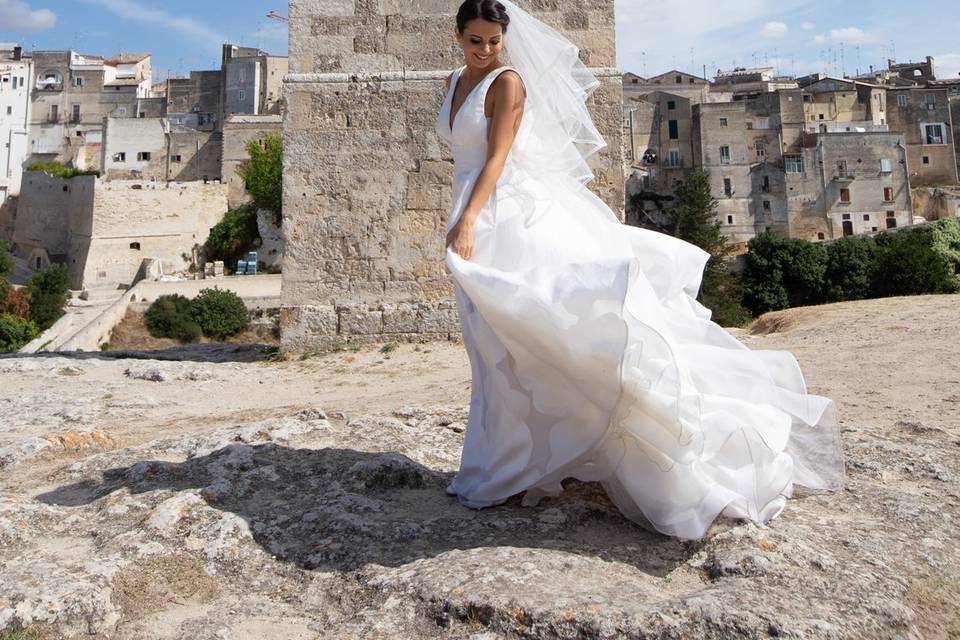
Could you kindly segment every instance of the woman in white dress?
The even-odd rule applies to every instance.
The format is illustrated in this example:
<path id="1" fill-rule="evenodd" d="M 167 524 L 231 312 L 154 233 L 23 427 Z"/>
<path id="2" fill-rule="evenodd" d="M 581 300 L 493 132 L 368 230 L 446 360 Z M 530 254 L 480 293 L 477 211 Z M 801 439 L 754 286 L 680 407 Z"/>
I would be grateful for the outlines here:
<path id="1" fill-rule="evenodd" d="M 605 144 L 591 121 L 585 102 L 598 83 L 579 60 L 577 48 L 508 0 L 467 0 L 457 14 L 456 38 L 464 50 L 465 66 L 452 74 L 437 124 L 438 134 L 450 145 L 454 161 L 453 206 L 448 222 L 446 262 L 452 273 L 473 380 L 469 422 L 459 471 L 447 490 L 468 507 L 487 508 L 525 491 L 524 503 L 560 494 L 564 478 L 598 481 L 625 516 L 665 534 L 687 539 L 701 538 L 718 515 L 766 522 L 779 514 L 796 483 L 816 489 L 838 489 L 843 483 L 843 462 L 835 406 L 830 399 L 808 394 L 799 366 L 790 352 L 751 351 L 710 319 L 710 313 L 696 299 L 708 253 L 665 234 L 625 226 L 585 185 L 593 176 L 585 159 Z"/>

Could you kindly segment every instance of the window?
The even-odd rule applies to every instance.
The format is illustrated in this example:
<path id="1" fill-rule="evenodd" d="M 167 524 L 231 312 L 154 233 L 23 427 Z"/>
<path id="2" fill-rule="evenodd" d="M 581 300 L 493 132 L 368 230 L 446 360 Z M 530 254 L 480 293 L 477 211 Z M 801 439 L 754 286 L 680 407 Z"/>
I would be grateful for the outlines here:
<path id="1" fill-rule="evenodd" d="M 770 180 L 769 176 L 763 176 L 761 182 L 761 192 L 765 193 L 769 193 L 770 189 Z"/>
<path id="2" fill-rule="evenodd" d="M 678 120 L 669 120 L 668 124 L 669 132 L 669 140 L 675 140 L 679 139 Z"/>
<path id="3" fill-rule="evenodd" d="M 668 153 L 668 166 L 676 168 L 682 167 L 682 160 L 681 153 L 679 149 L 670 149 Z"/>
<path id="4" fill-rule="evenodd" d="M 118 163 L 125 162 L 126 159 L 125 152 L 118 152 L 113 155 L 113 161 Z"/>
<path id="5" fill-rule="evenodd" d="M 817 115 L 819 120 L 824 120 L 824 114 L 821 113 Z"/>
<path id="6" fill-rule="evenodd" d="M 729 146 L 724 145 L 720 147 L 720 164 L 725 165 L 731 164 L 730 150 Z"/>
<path id="7" fill-rule="evenodd" d="M 18 77 L 14 76 L 12 78 L 12 89 L 17 89 L 18 85 Z"/>
<path id="8" fill-rule="evenodd" d="M 12 115 L 12 106 L 7 106 L 6 113 L 8 115 Z"/>
<path id="9" fill-rule="evenodd" d="M 825 235 L 823 232 L 819 232 L 818 234 L 818 238 L 819 240 L 823 240 L 825 239 Z"/>
<path id="10" fill-rule="evenodd" d="M 848 204 L 851 202 L 850 189 L 846 188 L 840 188 L 840 202 L 843 203 Z"/>
<path id="11" fill-rule="evenodd" d="M 800 174 L 804 172 L 803 159 L 801 155 L 784 155 L 785 173 L 791 173 Z"/>
<path id="12" fill-rule="evenodd" d="M 728 118 L 720 118 L 720 126 L 723 127 L 727 127 L 728 125 Z"/>
<path id="13" fill-rule="evenodd" d="M 242 88 L 240 91 L 239 89 L 239 100 L 241 101 L 245 100 L 245 92 Z"/>
<path id="14" fill-rule="evenodd" d="M 895 212 L 888 210 L 886 220 L 886 228 L 889 229 L 897 228 L 897 221 L 895 216 Z"/>
<path id="15" fill-rule="evenodd" d="M 890 159 L 885 158 L 880 160 L 880 169 L 881 173 L 892 173 L 892 163 Z"/>
<path id="16" fill-rule="evenodd" d="M 179 155 L 172 155 L 171 158 L 171 162 L 176 163 L 180 163 L 182 160 L 182 156 L 178 154 Z"/>
<path id="17" fill-rule="evenodd" d="M 892 187 L 884 187 L 883 192 L 884 202 L 894 202 L 894 191 Z"/>
<path id="18" fill-rule="evenodd" d="M 668 101 L 667 106 L 668 110 L 675 110 L 676 108 L 676 102 L 677 101 L 672 100 Z"/>
<path id="19" fill-rule="evenodd" d="M 811 103 L 812 99 L 811 95 L 807 94 L 803 95 L 803 102 L 806 103 Z"/>
<path id="20" fill-rule="evenodd" d="M 766 143 L 757 141 L 756 144 L 756 154 L 759 159 L 764 159 L 766 155 Z"/>
<path id="21" fill-rule="evenodd" d="M 935 94 L 926 94 L 926 100 L 927 110 L 934 111 L 937 107 L 936 102 L 936 98 Z"/>
<path id="22" fill-rule="evenodd" d="M 51 105 L 50 109 L 49 118 L 50 122 L 55 123 L 59 121 L 59 109 L 58 105 Z"/>
<path id="23" fill-rule="evenodd" d="M 842 178 L 848 177 L 848 166 L 846 160 L 841 160 L 837 162 L 837 166 L 838 176 Z"/>
<path id="24" fill-rule="evenodd" d="M 922 123 L 922 127 L 924 144 L 944 144 L 946 139 L 945 132 L 945 125 L 942 123 L 936 123 L 932 124 Z"/>
<path id="25" fill-rule="evenodd" d="M 734 223 L 734 219 L 732 215 L 728 215 L 727 218 L 727 222 L 732 225 Z"/>
<path id="26" fill-rule="evenodd" d="M 80 122 L 81 118 L 80 109 L 80 105 L 75 103 L 72 107 L 71 121 L 75 123 Z"/>
<path id="27" fill-rule="evenodd" d="M 151 159 L 151 152 L 138 152 L 137 156 L 137 160 L 140 161 L 150 161 Z"/>
<path id="28" fill-rule="evenodd" d="M 141 250 L 141 244 L 138 242 L 133 242 L 129 244 L 130 249 L 138 251 Z"/>
<path id="29" fill-rule="evenodd" d="M 122 115 L 120 116 L 126 115 L 126 108 L 124 107 L 118 107 L 118 115 Z"/>
<path id="30" fill-rule="evenodd" d="M 682 76 L 678 74 L 675 77 L 676 84 L 682 84 L 682 80 L 683 80 Z"/>
<path id="31" fill-rule="evenodd" d="M 863 220 L 866 221 L 870 221 L 870 214 L 863 214 Z"/>
<path id="32" fill-rule="evenodd" d="M 846 221 L 852 220 L 851 219 L 851 215 L 849 214 L 842 214 L 842 219 Z"/>
<path id="33" fill-rule="evenodd" d="M 764 200 L 763 203 L 763 209 L 766 213 L 771 211 L 771 202 L 768 200 Z"/>
<path id="34" fill-rule="evenodd" d="M 897 103 L 900 108 L 904 108 L 908 106 L 908 95 L 904 93 L 897 94 Z"/>
<path id="35" fill-rule="evenodd" d="M 929 156 L 922 156 L 922 164 L 927 165 L 931 164 L 930 163 L 930 159 Z"/>
<path id="36" fill-rule="evenodd" d="M 84 78 L 82 77 L 78 77 L 74 78 L 74 86 L 77 87 L 83 87 L 84 85 Z"/>
<path id="37" fill-rule="evenodd" d="M 724 178 L 723 185 L 724 183 L 724 195 L 730 198 L 733 194 L 732 181 L 730 178 Z"/>

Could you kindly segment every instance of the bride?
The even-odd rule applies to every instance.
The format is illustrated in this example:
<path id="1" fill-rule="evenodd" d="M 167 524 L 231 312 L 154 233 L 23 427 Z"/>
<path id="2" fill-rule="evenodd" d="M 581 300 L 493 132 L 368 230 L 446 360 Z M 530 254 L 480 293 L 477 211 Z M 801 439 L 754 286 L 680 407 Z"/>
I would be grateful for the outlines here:
<path id="1" fill-rule="evenodd" d="M 525 491 L 524 504 L 561 493 L 564 478 L 599 482 L 626 517 L 662 533 L 686 539 L 701 538 L 718 515 L 764 523 L 779 515 L 796 484 L 819 489 L 838 489 L 843 483 L 843 463 L 835 406 L 830 399 L 808 394 L 800 368 L 790 352 L 751 351 L 710 319 L 710 312 L 696 301 L 707 253 L 672 236 L 626 226 L 584 185 L 594 177 L 585 159 L 605 145 L 589 115 L 585 102 L 598 83 L 579 59 L 575 45 L 507 0 L 468 0 L 458 9 L 456 35 L 467 64 L 451 75 L 436 128 L 454 157 L 453 204 L 448 223 L 446 262 L 453 275 L 464 340 L 473 371 L 470 417 L 459 471 L 447 490 L 470 508 L 490 507 Z"/>

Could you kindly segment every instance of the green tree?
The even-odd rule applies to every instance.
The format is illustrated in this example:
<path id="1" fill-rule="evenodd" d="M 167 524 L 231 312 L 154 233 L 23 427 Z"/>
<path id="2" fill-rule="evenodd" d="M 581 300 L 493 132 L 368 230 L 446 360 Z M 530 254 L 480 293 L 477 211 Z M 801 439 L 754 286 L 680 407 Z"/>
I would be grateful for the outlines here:
<path id="1" fill-rule="evenodd" d="M 66 267 L 61 264 L 52 264 L 44 270 L 33 276 L 28 285 L 28 289 L 30 293 L 30 318 L 43 331 L 49 328 L 63 315 L 69 296 L 69 277 Z"/>
<path id="2" fill-rule="evenodd" d="M 784 309 L 790 306 L 788 291 L 785 285 L 782 265 L 786 251 L 787 240 L 770 232 L 763 232 L 749 241 L 743 280 L 745 289 L 744 304 L 754 315 L 760 315 L 771 311 Z"/>
<path id="3" fill-rule="evenodd" d="M 873 273 L 872 294 L 879 297 L 911 295 L 956 293 L 960 288 L 949 258 L 934 247 L 931 227 L 926 226 L 893 233 L 881 233 L 876 237 L 877 246 L 876 265 Z"/>
<path id="4" fill-rule="evenodd" d="M 39 335 L 39 329 L 32 321 L 19 318 L 9 314 L 4 313 L 0 315 L 0 353 L 10 353 L 15 352 L 34 339 Z"/>
<path id="5" fill-rule="evenodd" d="M 278 227 L 282 224 L 282 165 L 283 159 L 282 138 L 278 135 L 272 134 L 265 137 L 262 141 L 251 141 L 246 145 L 250 159 L 238 169 L 238 173 L 245 180 L 246 189 L 251 196 L 256 209 L 265 209 L 271 212 Z"/>
<path id="6" fill-rule="evenodd" d="M 0 242 L 0 278 L 6 278 L 13 272 L 14 266 L 13 259 L 9 252 L 9 248 L 6 242 Z"/>
<path id="7" fill-rule="evenodd" d="M 236 266 L 236 261 L 242 258 L 246 252 L 253 250 L 260 236 L 257 222 L 256 207 L 251 205 L 245 205 L 226 212 L 223 220 L 212 228 L 204 246 L 204 253 L 208 261 L 223 260 L 232 268 Z"/>
<path id="8" fill-rule="evenodd" d="M 153 302 L 144 317 L 145 324 L 151 336 L 160 338 L 164 337 L 177 339 L 181 341 L 190 343 L 198 341 L 202 336 L 201 326 L 191 317 L 191 300 L 181 295 L 171 294 L 161 296 Z"/>
<path id="9" fill-rule="evenodd" d="M 713 320 L 724 326 L 742 326 L 750 317 L 742 303 L 744 292 L 738 277 L 731 272 L 728 259 L 732 250 L 721 230 L 722 226 L 716 216 L 717 202 L 710 192 L 709 174 L 702 171 L 695 171 L 678 188 L 671 205 L 667 210 L 668 229 L 675 236 L 699 247 L 711 255 L 705 268 L 698 300 L 713 312 Z"/>
<path id="10" fill-rule="evenodd" d="M 826 245 L 827 255 L 824 296 L 826 301 L 831 302 L 865 299 L 871 296 L 871 289 L 876 251 L 876 244 L 871 236 L 848 236 Z"/>

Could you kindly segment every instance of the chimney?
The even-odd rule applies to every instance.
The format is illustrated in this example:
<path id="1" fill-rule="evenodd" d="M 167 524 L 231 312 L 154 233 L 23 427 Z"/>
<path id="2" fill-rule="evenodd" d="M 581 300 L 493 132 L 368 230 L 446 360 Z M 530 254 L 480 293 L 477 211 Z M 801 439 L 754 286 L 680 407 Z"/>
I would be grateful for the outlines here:
<path id="1" fill-rule="evenodd" d="M 15 46 L 13 50 L 13 59 L 14 61 L 18 61 L 22 60 L 22 47 L 18 46 Z"/>

